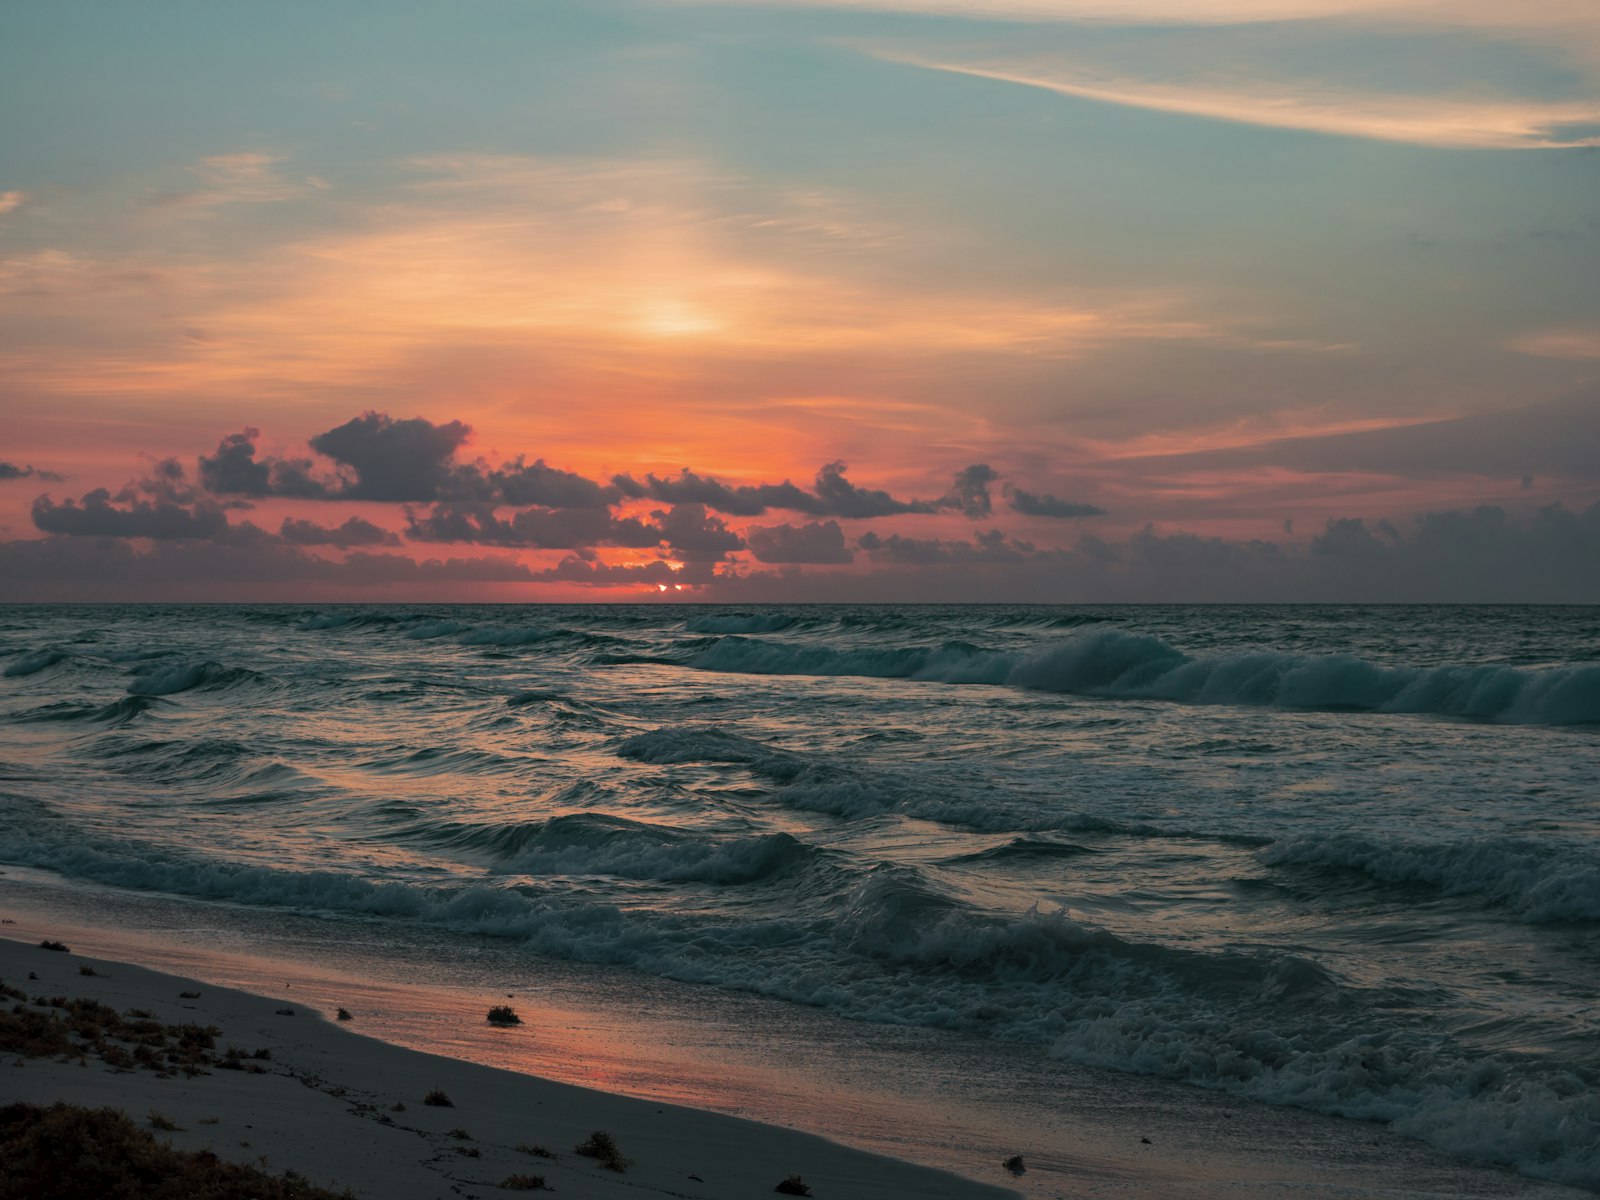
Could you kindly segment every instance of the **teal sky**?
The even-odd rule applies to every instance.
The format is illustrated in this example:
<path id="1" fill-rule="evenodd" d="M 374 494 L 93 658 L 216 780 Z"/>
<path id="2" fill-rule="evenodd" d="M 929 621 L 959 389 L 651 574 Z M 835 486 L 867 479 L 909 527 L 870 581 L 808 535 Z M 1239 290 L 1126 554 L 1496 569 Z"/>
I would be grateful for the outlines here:
<path id="1" fill-rule="evenodd" d="M 1513 558 L 1530 598 L 1600 599 L 1566 560 L 1600 542 L 1600 11 L 1587 0 L 1379 4 L 1372 0 L 861 0 L 771 2 L 107 3 L 63 2 L 0 11 L 0 534 L 33 595 L 425 594 L 545 599 L 674 588 L 705 597 L 1387 598 L 1378 553 L 1413 560 L 1433 514 L 1497 512 L 1493 546 L 1451 542 L 1448 567 L 1393 598 L 1502 598 Z M 308 442 L 366 412 L 471 426 L 442 464 L 539 460 L 614 489 L 589 539 L 507 532 L 527 499 L 442 485 L 385 501 L 353 460 L 308 449 Z M 662 487 L 634 494 L 611 478 L 713 478 L 731 487 L 813 481 L 838 460 L 858 486 L 897 497 L 898 512 L 809 500 L 738 512 Z M 205 485 L 198 459 L 246 428 L 259 461 L 308 459 L 321 490 L 265 484 L 230 492 Z M 355 514 L 388 537 L 365 545 L 285 540 L 286 520 L 333 530 Z M 1352 520 L 1374 539 L 1368 559 L 1338 558 L 1327 539 Z M 990 469 L 982 502 L 959 499 L 950 480 L 977 463 Z M 682 521 L 726 531 L 713 558 L 694 558 Z M 1594 542 L 1538 542 L 1564 513 Z M 183 488 L 150 484 L 169 455 L 184 467 Z M 161 507 L 226 519 L 161 525 Z M 1196 546 L 1211 557 L 1163 560 L 1155 549 Z M 617 532 L 631 518 L 662 535 Z"/>

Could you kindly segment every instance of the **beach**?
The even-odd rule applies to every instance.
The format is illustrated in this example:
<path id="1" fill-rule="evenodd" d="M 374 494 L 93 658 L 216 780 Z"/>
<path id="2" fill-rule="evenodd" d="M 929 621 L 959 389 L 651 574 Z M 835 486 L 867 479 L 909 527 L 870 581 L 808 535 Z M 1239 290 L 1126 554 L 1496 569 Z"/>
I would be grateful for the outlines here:
<path id="1" fill-rule="evenodd" d="M 202 1150 L 275 1173 L 293 1170 L 313 1183 L 365 1197 L 428 1200 L 436 1196 L 494 1195 L 507 1177 L 539 1174 L 553 1190 L 588 1196 L 690 1196 L 712 1198 L 767 1194 L 782 1180 L 798 1174 L 817 1196 L 860 1197 L 899 1195 L 1000 1200 L 1005 1191 L 773 1126 L 573 1086 L 393 1046 L 338 1027 L 316 1009 L 117 962 L 0 940 L 0 979 L 33 997 L 91 999 L 120 1011 L 136 1010 L 164 1023 L 217 1027 L 219 1062 L 229 1047 L 245 1051 L 246 1070 L 210 1067 L 191 1077 L 112 1067 L 93 1058 L 62 1061 L 13 1058 L 5 1067 L 0 1101 L 120 1107 L 140 1124 L 153 1124 L 180 1150 Z M 572 1151 L 597 1130 L 610 1132 L 628 1164 L 620 1173 Z M 484 1037 L 538 1036 L 535 1030 L 492 1028 L 485 1022 Z M 426 1102 L 442 1092 L 449 1105 Z"/>
<path id="2" fill-rule="evenodd" d="M 149 900 L 84 889 L 74 901 L 14 869 L 0 877 L 0 980 L 44 998 L 79 998 L 222 1029 L 218 1048 L 268 1049 L 264 1075 L 220 1069 L 191 1078 L 114 1071 L 98 1062 L 10 1060 L 0 1103 L 111 1105 L 147 1127 L 152 1112 L 183 1128 L 156 1134 L 181 1149 L 202 1150 L 364 1197 L 493 1196 L 504 1177 L 531 1173 L 576 1195 L 757 1196 L 797 1173 L 817 1196 L 1013 1197 L 1220 1200 L 1305 1195 L 1353 1200 L 1411 1200 L 1460 1195 L 1521 1200 L 1578 1200 L 1588 1193 L 1452 1160 L 1374 1126 L 1259 1105 L 1109 1072 L 1080 1072 L 1053 1081 L 1063 1094 L 1044 1112 L 1019 1058 L 1017 1085 L 1028 1106 L 943 1104 L 936 1081 L 921 1095 L 886 1073 L 875 1082 L 808 1064 L 776 1027 L 766 1052 L 725 1053 L 734 1029 L 705 1027 L 698 1040 L 685 1024 L 630 1008 L 611 1014 L 557 1005 L 551 995 L 501 996 L 399 977 L 358 979 L 328 965 L 250 954 L 222 948 L 214 930 L 133 928 L 130 916 L 160 925 L 165 914 Z M 610 1132 L 632 1165 L 618 1176 L 571 1151 L 597 1128 Z M 890 1072 L 905 1048 L 870 1037 L 853 1044 L 863 1075 Z M 517 1006 L 525 1026 L 499 1029 L 484 1019 L 496 1001 Z M 1009 1153 L 1020 1153 L 1028 1170 L 1018 1177 L 1003 1168 Z M 733 1116 L 727 1109 L 771 1113 L 778 1125 Z M 64 935 L 67 953 L 40 949 L 51 931 Z M 451 1097 L 452 1108 L 422 1103 L 435 1088 Z M 558 1160 L 528 1154 L 517 1146 L 542 1146 Z M 119 957 L 79 953 L 85 947 L 115 949 Z M 805 1123 L 832 1138 L 782 1126 Z M 99 909 L 101 924 L 73 923 Z M 572 1001 L 593 1005 L 597 994 L 580 992 Z M 126 962 L 139 955 L 167 970 Z M 335 1020 L 343 997 L 351 1021 Z"/>

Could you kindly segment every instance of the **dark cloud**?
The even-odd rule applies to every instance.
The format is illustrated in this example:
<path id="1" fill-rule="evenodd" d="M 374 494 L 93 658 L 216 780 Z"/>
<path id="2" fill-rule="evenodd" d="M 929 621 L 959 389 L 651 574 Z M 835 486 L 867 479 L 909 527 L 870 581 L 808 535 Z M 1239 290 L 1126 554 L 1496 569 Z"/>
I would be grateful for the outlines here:
<path id="1" fill-rule="evenodd" d="M 309 520 L 285 518 L 278 535 L 286 542 L 298 545 L 323 545 L 341 548 L 382 545 L 397 546 L 401 544 L 398 535 L 361 518 L 353 516 L 337 527 L 325 527 Z"/>
<path id="2" fill-rule="evenodd" d="M 475 543 L 525 548 L 587 550 L 599 546 L 642 549 L 666 546 L 683 561 L 720 561 L 728 553 L 743 547 L 743 540 L 720 519 L 708 515 L 703 504 L 682 504 L 652 514 L 653 524 L 631 517 L 618 518 L 606 508 L 526 509 L 502 518 L 492 504 L 439 504 L 426 514 L 407 509 L 407 536 L 415 541 Z"/>
<path id="3" fill-rule="evenodd" d="M 310 499 L 403 502 L 451 501 L 460 503 L 559 508 L 605 508 L 622 498 L 621 490 L 551 466 L 541 459 L 528 464 L 521 455 L 493 468 L 488 462 L 456 463 L 455 454 L 470 433 L 470 427 L 457 420 L 440 425 L 423 418 L 396 420 L 383 413 L 369 412 L 311 439 L 310 446 L 336 463 L 338 474 L 319 476 L 312 458 L 257 458 L 258 429 L 250 427 L 222 439 L 215 454 L 199 458 L 200 481 L 212 494 Z"/>
<path id="4" fill-rule="evenodd" d="M 999 473 L 986 464 L 973 464 L 957 473 L 950 489 L 941 501 L 941 506 L 960 510 L 963 514 L 973 519 L 988 518 L 992 513 L 992 502 L 988 486 L 1000 478 Z"/>
<path id="5" fill-rule="evenodd" d="M 148 475 L 125 485 L 114 497 L 120 502 L 133 503 L 144 497 L 161 504 L 174 505 L 188 505 L 200 502 L 203 498 L 202 491 L 189 482 L 183 465 L 173 456 L 155 462 Z"/>
<path id="6" fill-rule="evenodd" d="M 1009 540 L 1002 531 L 995 529 L 985 533 L 976 533 L 972 541 L 909 538 L 894 533 L 885 537 L 870 531 L 859 538 L 857 545 L 875 561 L 916 565 L 957 563 L 968 564 L 1017 562 L 1038 552 L 1030 542 Z"/>
<path id="7" fill-rule="evenodd" d="M 549 466 L 541 458 L 529 465 L 520 456 L 490 470 L 485 463 L 458 471 L 453 484 L 463 490 L 471 490 L 474 473 L 482 483 L 481 500 L 497 500 L 507 505 L 573 509 L 606 508 L 621 498 L 620 488 L 606 487 L 577 474 Z"/>
<path id="8" fill-rule="evenodd" d="M 721 519 L 709 515 L 704 505 L 696 503 L 677 504 L 670 511 L 657 511 L 652 514 L 660 531 L 661 539 L 666 542 L 672 554 L 685 562 L 720 562 L 728 553 L 744 548 L 744 540 L 728 528 Z"/>
<path id="9" fill-rule="evenodd" d="M 383 413 L 370 411 L 310 440 L 312 449 L 351 471 L 354 477 L 339 494 L 342 498 L 394 502 L 427 502 L 450 495 L 451 460 L 470 435 L 470 427 L 457 419 L 438 426 L 425 418 L 395 419 Z"/>
<path id="10" fill-rule="evenodd" d="M 256 440 L 260 435 L 259 429 L 247 427 L 239 433 L 224 436 L 213 456 L 200 456 L 198 463 L 201 484 L 214 495 L 275 496 L 306 499 L 331 499 L 340 490 L 337 483 L 315 478 L 312 459 L 267 459 L 256 461 Z"/>
<path id="11" fill-rule="evenodd" d="M 759 516 L 773 509 L 798 512 L 812 516 L 866 518 L 909 513 L 934 513 L 939 506 L 919 500 L 898 501 L 882 490 L 858 488 L 845 477 L 846 463 L 835 461 L 820 468 L 811 493 L 790 482 L 734 487 L 684 468 L 677 477 L 662 478 L 651 474 L 641 481 L 627 475 L 614 476 L 613 483 L 624 498 L 656 500 L 673 504 L 697 504 L 733 516 Z"/>
<path id="12" fill-rule="evenodd" d="M 1105 515 L 1105 510 L 1096 505 L 1059 499 L 1052 494 L 1037 494 L 1018 488 L 1007 488 L 1007 499 L 1010 507 L 1015 511 L 1027 516 L 1055 518 L 1079 518 Z"/>
<path id="13" fill-rule="evenodd" d="M 694 503 L 732 516 L 758 516 L 773 508 L 809 512 L 819 503 L 815 497 L 789 482 L 734 487 L 684 468 L 677 477 L 663 478 L 650 474 L 641 482 L 626 475 L 614 476 L 613 483 L 623 497 L 631 499 L 649 499 L 671 504 Z"/>
<path id="14" fill-rule="evenodd" d="M 158 542 L 145 551 L 123 538 L 57 537 L 0 543 L 0 599 L 235 599 L 242 593 L 300 599 L 321 589 L 336 597 L 351 589 L 389 586 L 436 587 L 497 582 L 533 582 L 536 572 L 514 559 L 482 557 L 416 560 L 404 555 L 355 552 L 342 561 L 321 558 L 257 530 L 258 537 L 221 543 L 196 540 Z"/>
<path id="15" fill-rule="evenodd" d="M 711 563 L 689 563 L 681 570 L 675 570 L 662 561 L 634 565 L 628 564 L 610 565 L 574 556 L 562 560 L 557 566 L 540 571 L 533 577 L 539 582 L 560 582 L 597 587 L 641 584 L 668 587 L 704 584 L 713 577 Z"/>
<path id="16" fill-rule="evenodd" d="M 775 564 L 835 564 L 853 561 L 853 552 L 847 547 L 842 529 L 835 520 L 796 526 L 787 524 L 767 527 L 753 526 L 746 530 L 746 540 L 751 553 L 758 561 Z"/>
<path id="17" fill-rule="evenodd" d="M 577 549 L 603 545 L 642 548 L 658 546 L 663 536 L 660 529 L 633 518 L 615 518 L 608 509 L 528 509 L 500 518 L 492 504 L 440 504 L 424 515 L 407 508 L 407 538 L 427 542 L 462 542 L 517 547 L 552 549 Z"/>
<path id="18" fill-rule="evenodd" d="M 910 513 L 934 513 L 938 506 L 922 501 L 897 501 L 884 491 L 858 488 L 845 478 L 846 464 L 840 460 L 824 465 L 819 471 L 814 483 L 820 507 L 808 511 L 813 515 L 863 519 Z"/>
<path id="19" fill-rule="evenodd" d="M 38 469 L 32 466 L 22 466 L 6 461 L 0 461 L 0 481 L 6 481 L 27 478 L 35 478 L 44 482 L 61 482 L 64 477 L 55 472 Z"/>
<path id="20" fill-rule="evenodd" d="M 78 503 L 69 499 L 57 505 L 49 496 L 40 496 L 33 503 L 31 511 L 34 524 L 42 532 L 84 537 L 221 540 L 229 534 L 230 528 L 226 513 L 216 504 L 200 503 L 191 508 L 164 498 L 147 500 L 129 496 L 123 508 L 114 505 L 109 490 L 102 488 L 89 492 Z"/>

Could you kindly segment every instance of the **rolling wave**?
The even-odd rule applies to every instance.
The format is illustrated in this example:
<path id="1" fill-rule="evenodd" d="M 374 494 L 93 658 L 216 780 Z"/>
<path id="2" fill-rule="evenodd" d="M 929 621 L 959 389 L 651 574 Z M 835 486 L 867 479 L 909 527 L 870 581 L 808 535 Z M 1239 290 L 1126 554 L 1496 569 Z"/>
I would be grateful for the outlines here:
<path id="1" fill-rule="evenodd" d="M 976 912 L 943 895 L 906 867 L 879 867 L 820 910 L 790 905 L 786 914 L 732 923 L 710 917 L 555 898 L 524 887 L 436 887 L 376 882 L 332 871 L 296 871 L 195 860 L 130 844 L 87 844 L 22 836 L 12 845 L 11 858 L 116 885 L 363 919 L 418 921 L 454 931 L 516 939 L 539 952 L 582 961 L 611 963 L 819 1006 L 855 1018 L 974 1032 L 1041 1044 L 1058 1058 L 1163 1076 L 1263 1100 L 1392 1124 L 1440 1147 L 1551 1179 L 1592 1187 L 1600 1185 L 1600 1104 L 1592 1080 L 1548 1064 L 1501 1059 L 1491 1064 L 1428 1028 L 1373 1030 L 1364 995 L 1307 959 L 1279 951 L 1210 953 L 1121 938 L 1050 911 L 1001 916 Z"/>
<path id="2" fill-rule="evenodd" d="M 12 678 L 24 677 L 36 674 L 67 659 L 68 655 L 64 652 L 54 649 L 44 649 L 26 654 L 6 665 L 1 675 Z"/>
<path id="3" fill-rule="evenodd" d="M 1311 834 L 1285 839 L 1262 850 L 1259 856 L 1266 865 L 1328 868 L 1353 871 L 1382 883 L 1425 885 L 1448 896 L 1479 896 L 1529 922 L 1600 921 L 1600 859 L 1567 848 L 1528 838 L 1490 837 L 1458 842 L 1425 842 L 1348 834 Z"/>
<path id="4" fill-rule="evenodd" d="M 859 676 L 961 684 L 1007 685 L 1036 691 L 1126 699 L 1153 699 L 1191 703 L 1269 706 L 1294 709 L 1429 714 L 1481 720 L 1554 725 L 1600 723 L 1600 665 L 1531 669 L 1494 665 L 1425 668 L 1387 667 L 1349 656 L 1305 656 L 1268 652 L 1194 658 L 1153 635 L 1104 630 L 1079 636 L 1044 651 L 1022 656 L 951 641 L 936 647 L 864 648 L 781 644 L 729 635 L 690 655 L 686 664 L 700 670 L 775 675 Z"/>

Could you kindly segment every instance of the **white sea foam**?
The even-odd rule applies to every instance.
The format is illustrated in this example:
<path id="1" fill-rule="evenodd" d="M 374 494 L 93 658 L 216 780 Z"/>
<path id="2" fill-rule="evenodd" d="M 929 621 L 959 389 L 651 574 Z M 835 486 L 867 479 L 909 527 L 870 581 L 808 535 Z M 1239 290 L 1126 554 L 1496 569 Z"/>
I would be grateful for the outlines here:
<path id="1" fill-rule="evenodd" d="M 1157 637 L 1118 630 L 1099 630 L 1074 637 L 1052 648 L 1021 656 L 952 642 L 936 647 L 839 648 L 726 637 L 690 656 L 689 665 L 704 670 L 758 674 L 849 675 L 964 684 L 1002 684 L 1044 692 L 1217 704 L 1428 714 L 1497 721 L 1559 725 L 1600 722 L 1600 666 L 1576 666 L 1531 670 L 1506 666 L 1384 667 L 1355 657 L 1254 652 L 1194 658 Z"/>
<path id="2" fill-rule="evenodd" d="M 1363 1032 L 1363 1018 L 1327 973 L 1302 959 L 1276 954 L 1210 954 L 1125 941 L 1054 912 L 999 919 L 967 911 L 898 868 L 871 871 L 832 914 L 731 922 L 594 903 L 561 903 L 524 888 L 433 888 L 368 881 L 328 871 L 301 872 L 189 860 L 157 851 L 145 858 L 132 846 L 98 848 L 19 837 L 12 858 L 123 886 L 368 919 L 398 918 L 462 932 L 517 938 L 540 952 L 765 993 L 865 1019 L 971 1031 L 1042 1043 L 1060 1058 L 1170 1077 L 1247 1096 L 1349 1116 L 1396 1122 L 1403 1131 L 1447 1149 L 1563 1182 L 1600 1187 L 1600 1098 L 1583 1080 L 1563 1071 L 1480 1061 L 1438 1033 Z M 752 853 L 782 852 L 777 842 Z"/>

